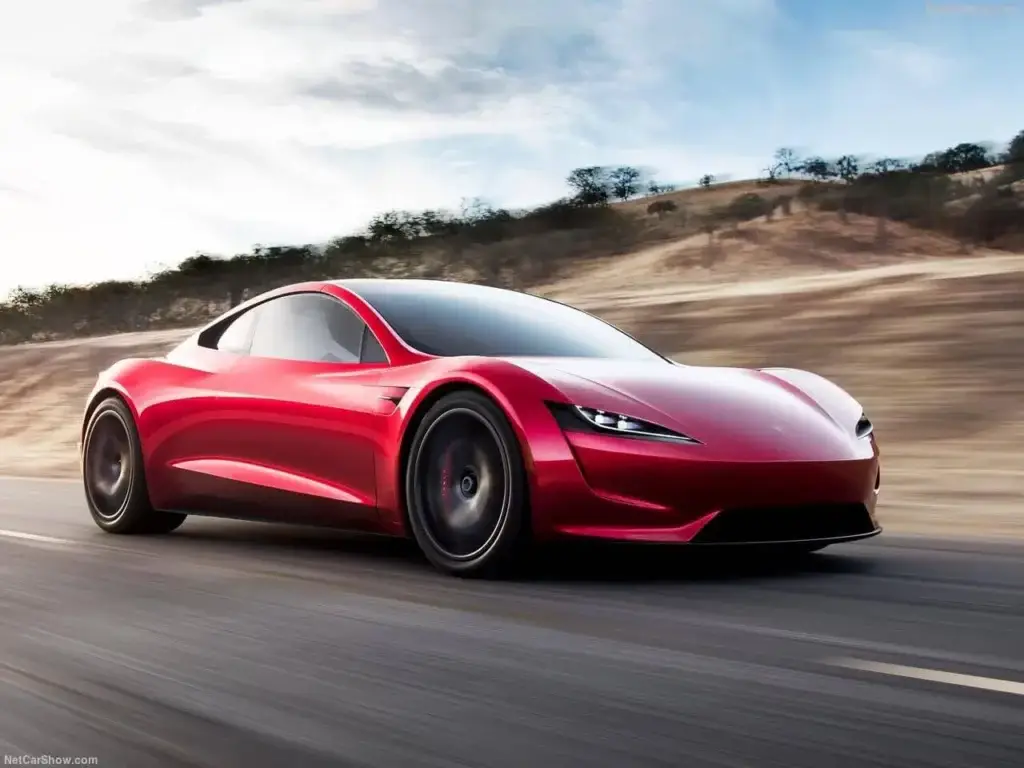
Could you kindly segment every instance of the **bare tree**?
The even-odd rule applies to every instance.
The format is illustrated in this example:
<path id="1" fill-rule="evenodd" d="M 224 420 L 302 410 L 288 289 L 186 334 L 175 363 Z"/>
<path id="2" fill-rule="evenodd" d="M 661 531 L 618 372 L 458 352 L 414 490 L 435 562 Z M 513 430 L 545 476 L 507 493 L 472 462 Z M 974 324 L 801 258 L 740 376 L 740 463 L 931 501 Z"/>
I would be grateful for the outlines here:
<path id="1" fill-rule="evenodd" d="M 774 167 L 778 170 L 783 172 L 788 176 L 792 174 L 799 166 L 800 162 L 796 152 L 791 148 L 783 147 L 776 150 L 774 157 L 775 163 Z"/>
<path id="2" fill-rule="evenodd" d="M 843 155 L 835 161 L 835 169 L 836 175 L 846 183 L 852 182 L 860 173 L 860 162 L 857 157 L 850 155 Z"/>

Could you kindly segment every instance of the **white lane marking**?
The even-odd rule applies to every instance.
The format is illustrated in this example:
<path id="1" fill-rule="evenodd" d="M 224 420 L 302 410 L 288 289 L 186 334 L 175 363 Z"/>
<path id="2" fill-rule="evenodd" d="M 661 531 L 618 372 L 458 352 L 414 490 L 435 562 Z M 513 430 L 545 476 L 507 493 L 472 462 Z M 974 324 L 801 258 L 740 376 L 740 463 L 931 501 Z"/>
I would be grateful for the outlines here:
<path id="1" fill-rule="evenodd" d="M 63 484 L 70 483 L 78 483 L 82 482 L 80 477 L 58 477 L 38 476 L 16 475 L 6 475 L 0 474 L 0 482 L 23 482 L 47 484 L 50 483 L 59 483 Z"/>
<path id="2" fill-rule="evenodd" d="M 1024 696 L 1024 682 L 1020 682 L 938 670 L 848 658 L 830 659 L 829 664 L 857 670 L 928 681 Z"/>
<path id="3" fill-rule="evenodd" d="M 32 541 L 36 542 L 54 544 L 69 544 L 73 543 L 71 540 L 43 535 L 11 530 L 0 529 L 0 537 L 18 540 Z"/>

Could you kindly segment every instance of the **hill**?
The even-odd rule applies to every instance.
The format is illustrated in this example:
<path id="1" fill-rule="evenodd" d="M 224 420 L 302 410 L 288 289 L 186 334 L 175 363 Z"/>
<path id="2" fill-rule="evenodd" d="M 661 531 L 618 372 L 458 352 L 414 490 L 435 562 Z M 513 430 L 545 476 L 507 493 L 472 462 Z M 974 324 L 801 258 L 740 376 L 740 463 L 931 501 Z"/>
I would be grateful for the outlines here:
<path id="1" fill-rule="evenodd" d="M 646 179 L 642 170 L 625 166 L 577 168 L 566 177 L 571 195 L 533 210 L 510 211 L 472 200 L 460 211 L 387 211 L 372 219 L 362 232 L 340 237 L 325 246 L 306 245 L 261 247 L 228 259 L 201 253 L 142 282 L 109 281 L 87 286 L 52 285 L 41 291 L 18 289 L 0 308 L 0 344 L 197 325 L 252 294 L 296 280 L 369 275 L 436 277 L 483 282 L 530 290 L 570 276 L 599 271 L 615 258 L 657 259 L 668 253 L 704 268 L 687 274 L 689 279 L 749 278 L 752 270 L 845 269 L 924 255 L 930 257 L 1024 247 L 1024 131 L 997 157 L 978 145 L 960 144 L 910 163 L 885 158 L 869 163 L 849 155 L 832 160 L 796 157 L 790 150 L 780 149 L 763 179 L 721 183 L 706 175 L 695 188 L 679 190 Z M 761 218 L 772 227 L 754 228 L 745 225 Z"/>

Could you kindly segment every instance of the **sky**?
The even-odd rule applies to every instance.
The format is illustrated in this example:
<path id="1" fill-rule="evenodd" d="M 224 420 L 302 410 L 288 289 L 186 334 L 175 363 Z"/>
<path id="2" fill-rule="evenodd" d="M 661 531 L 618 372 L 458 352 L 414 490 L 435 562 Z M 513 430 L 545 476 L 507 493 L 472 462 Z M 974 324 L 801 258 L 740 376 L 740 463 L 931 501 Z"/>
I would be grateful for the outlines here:
<path id="1" fill-rule="evenodd" d="M 917 156 L 964 141 L 1005 142 L 1024 127 L 1024 0 L 949 3 L 909 0 L 258 0 L 36 0 L 4 4 L 0 17 L 0 297 L 15 287 L 141 277 L 200 252 L 230 255 L 262 245 L 316 243 L 357 230 L 373 215 L 386 209 L 458 208 L 462 199 L 477 197 L 515 208 L 562 197 L 566 173 L 583 165 L 629 164 L 655 168 L 663 181 L 690 183 L 705 173 L 734 178 L 757 176 L 780 145 L 817 155 Z"/>

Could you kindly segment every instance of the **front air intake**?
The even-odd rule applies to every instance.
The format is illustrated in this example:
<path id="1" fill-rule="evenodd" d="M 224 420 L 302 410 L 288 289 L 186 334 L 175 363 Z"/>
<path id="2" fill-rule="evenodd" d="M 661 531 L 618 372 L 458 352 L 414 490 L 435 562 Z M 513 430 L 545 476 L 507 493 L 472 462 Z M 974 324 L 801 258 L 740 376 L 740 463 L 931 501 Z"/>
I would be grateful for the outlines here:
<path id="1" fill-rule="evenodd" d="M 705 526 L 691 542 L 697 544 L 721 544 L 762 543 L 843 538 L 871 534 L 876 528 L 864 504 L 825 504 L 801 506 L 741 508 L 723 510 Z"/>

